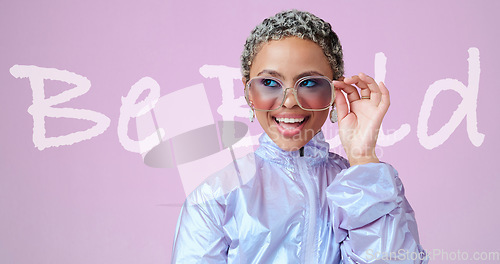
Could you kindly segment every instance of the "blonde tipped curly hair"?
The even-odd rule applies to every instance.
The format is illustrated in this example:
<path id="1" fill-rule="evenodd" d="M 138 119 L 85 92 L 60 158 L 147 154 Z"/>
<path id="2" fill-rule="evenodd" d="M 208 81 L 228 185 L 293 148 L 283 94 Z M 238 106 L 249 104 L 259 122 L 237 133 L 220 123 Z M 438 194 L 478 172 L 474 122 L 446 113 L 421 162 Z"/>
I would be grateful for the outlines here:
<path id="1" fill-rule="evenodd" d="M 241 66 L 242 76 L 248 81 L 250 78 L 250 68 L 254 58 L 260 49 L 261 45 L 271 40 L 279 40 L 284 38 L 293 36 L 310 40 L 318 44 L 322 49 L 329 62 L 334 74 L 333 79 L 337 79 L 344 74 L 344 67 L 342 47 L 336 33 L 332 30 L 331 25 L 320 18 L 308 12 L 296 10 L 289 10 L 280 12 L 273 16 L 265 19 L 262 23 L 256 26 L 251 32 L 250 36 L 247 38 L 241 58 Z"/>

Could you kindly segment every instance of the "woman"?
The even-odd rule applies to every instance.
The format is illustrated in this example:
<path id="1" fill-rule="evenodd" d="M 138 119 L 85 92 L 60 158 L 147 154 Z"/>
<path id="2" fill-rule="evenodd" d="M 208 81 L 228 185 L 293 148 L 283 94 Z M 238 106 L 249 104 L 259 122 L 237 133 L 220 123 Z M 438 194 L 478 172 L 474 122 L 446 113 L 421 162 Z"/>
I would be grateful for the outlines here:
<path id="1" fill-rule="evenodd" d="M 253 30 L 246 42 L 242 58 L 242 71 L 246 97 L 251 110 L 251 121 L 255 115 L 265 132 L 260 139 L 260 145 L 257 150 L 210 177 L 188 196 L 180 214 L 174 244 L 173 263 L 382 263 L 392 260 L 405 263 L 421 263 L 425 253 L 420 245 L 414 213 L 404 195 L 403 186 L 395 170 L 388 164 L 380 163 L 375 153 L 376 140 L 382 120 L 389 106 L 389 93 L 383 83 L 378 84 L 365 74 L 344 78 L 341 46 L 330 25 L 312 14 L 294 10 L 279 13 L 265 20 Z M 338 114 L 332 110 L 329 117 L 332 122 L 338 121 L 341 141 L 349 161 L 329 151 L 329 146 L 320 130 L 335 104 Z M 342 94 L 341 90 L 347 94 L 347 100 Z"/>

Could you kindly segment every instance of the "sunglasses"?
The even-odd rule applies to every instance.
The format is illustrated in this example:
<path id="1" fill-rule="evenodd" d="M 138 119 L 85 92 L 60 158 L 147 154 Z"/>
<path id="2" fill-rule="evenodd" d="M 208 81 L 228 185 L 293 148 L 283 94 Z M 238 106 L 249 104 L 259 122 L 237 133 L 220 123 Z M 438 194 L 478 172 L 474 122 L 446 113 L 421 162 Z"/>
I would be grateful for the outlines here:
<path id="1" fill-rule="evenodd" d="M 307 76 L 300 79 L 296 82 L 293 88 L 285 88 L 284 84 L 280 79 L 272 77 L 259 77 L 261 76 L 250 79 L 245 88 L 245 97 L 249 106 L 254 110 L 263 111 L 271 111 L 276 110 L 282 107 L 285 101 L 286 96 L 286 92 L 290 89 L 293 93 L 300 108 L 309 111 L 320 111 L 328 109 L 332 104 L 334 100 L 334 87 L 331 80 L 324 76 Z"/>

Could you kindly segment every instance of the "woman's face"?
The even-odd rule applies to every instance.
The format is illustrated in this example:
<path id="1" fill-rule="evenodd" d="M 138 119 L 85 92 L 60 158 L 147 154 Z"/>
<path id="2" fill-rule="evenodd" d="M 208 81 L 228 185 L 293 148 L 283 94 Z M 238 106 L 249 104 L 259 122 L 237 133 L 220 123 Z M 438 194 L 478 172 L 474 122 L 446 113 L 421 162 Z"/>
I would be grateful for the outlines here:
<path id="1" fill-rule="evenodd" d="M 305 76 L 319 75 L 326 76 L 331 79 L 333 76 L 333 72 L 323 51 L 320 46 L 310 40 L 306 40 L 295 37 L 288 37 L 281 40 L 266 42 L 261 48 L 257 55 L 255 56 L 250 69 L 250 79 L 257 76 L 270 77 L 275 77 L 281 80 L 286 87 L 294 87 L 297 80 Z M 307 111 L 300 108 L 296 101 L 292 92 L 288 90 L 282 107 L 273 111 L 255 111 L 256 116 L 260 124 L 264 130 L 275 143 L 282 149 L 288 151 L 294 151 L 299 149 L 312 139 L 314 135 L 318 132 L 324 123 L 329 113 L 329 109 L 321 111 Z M 284 118 L 294 119 L 293 123 L 285 122 Z"/>

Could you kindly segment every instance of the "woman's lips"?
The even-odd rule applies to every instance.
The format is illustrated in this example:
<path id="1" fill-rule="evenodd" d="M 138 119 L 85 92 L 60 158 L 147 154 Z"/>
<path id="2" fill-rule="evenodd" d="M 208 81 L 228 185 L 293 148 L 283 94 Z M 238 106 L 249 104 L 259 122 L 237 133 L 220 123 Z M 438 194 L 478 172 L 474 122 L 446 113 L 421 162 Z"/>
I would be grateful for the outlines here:
<path id="1" fill-rule="evenodd" d="M 300 133 L 305 124 L 308 120 L 309 118 L 308 116 L 292 115 L 281 115 L 277 116 L 273 116 L 273 119 L 276 125 L 277 130 L 284 136 L 287 137 L 292 137 Z"/>

